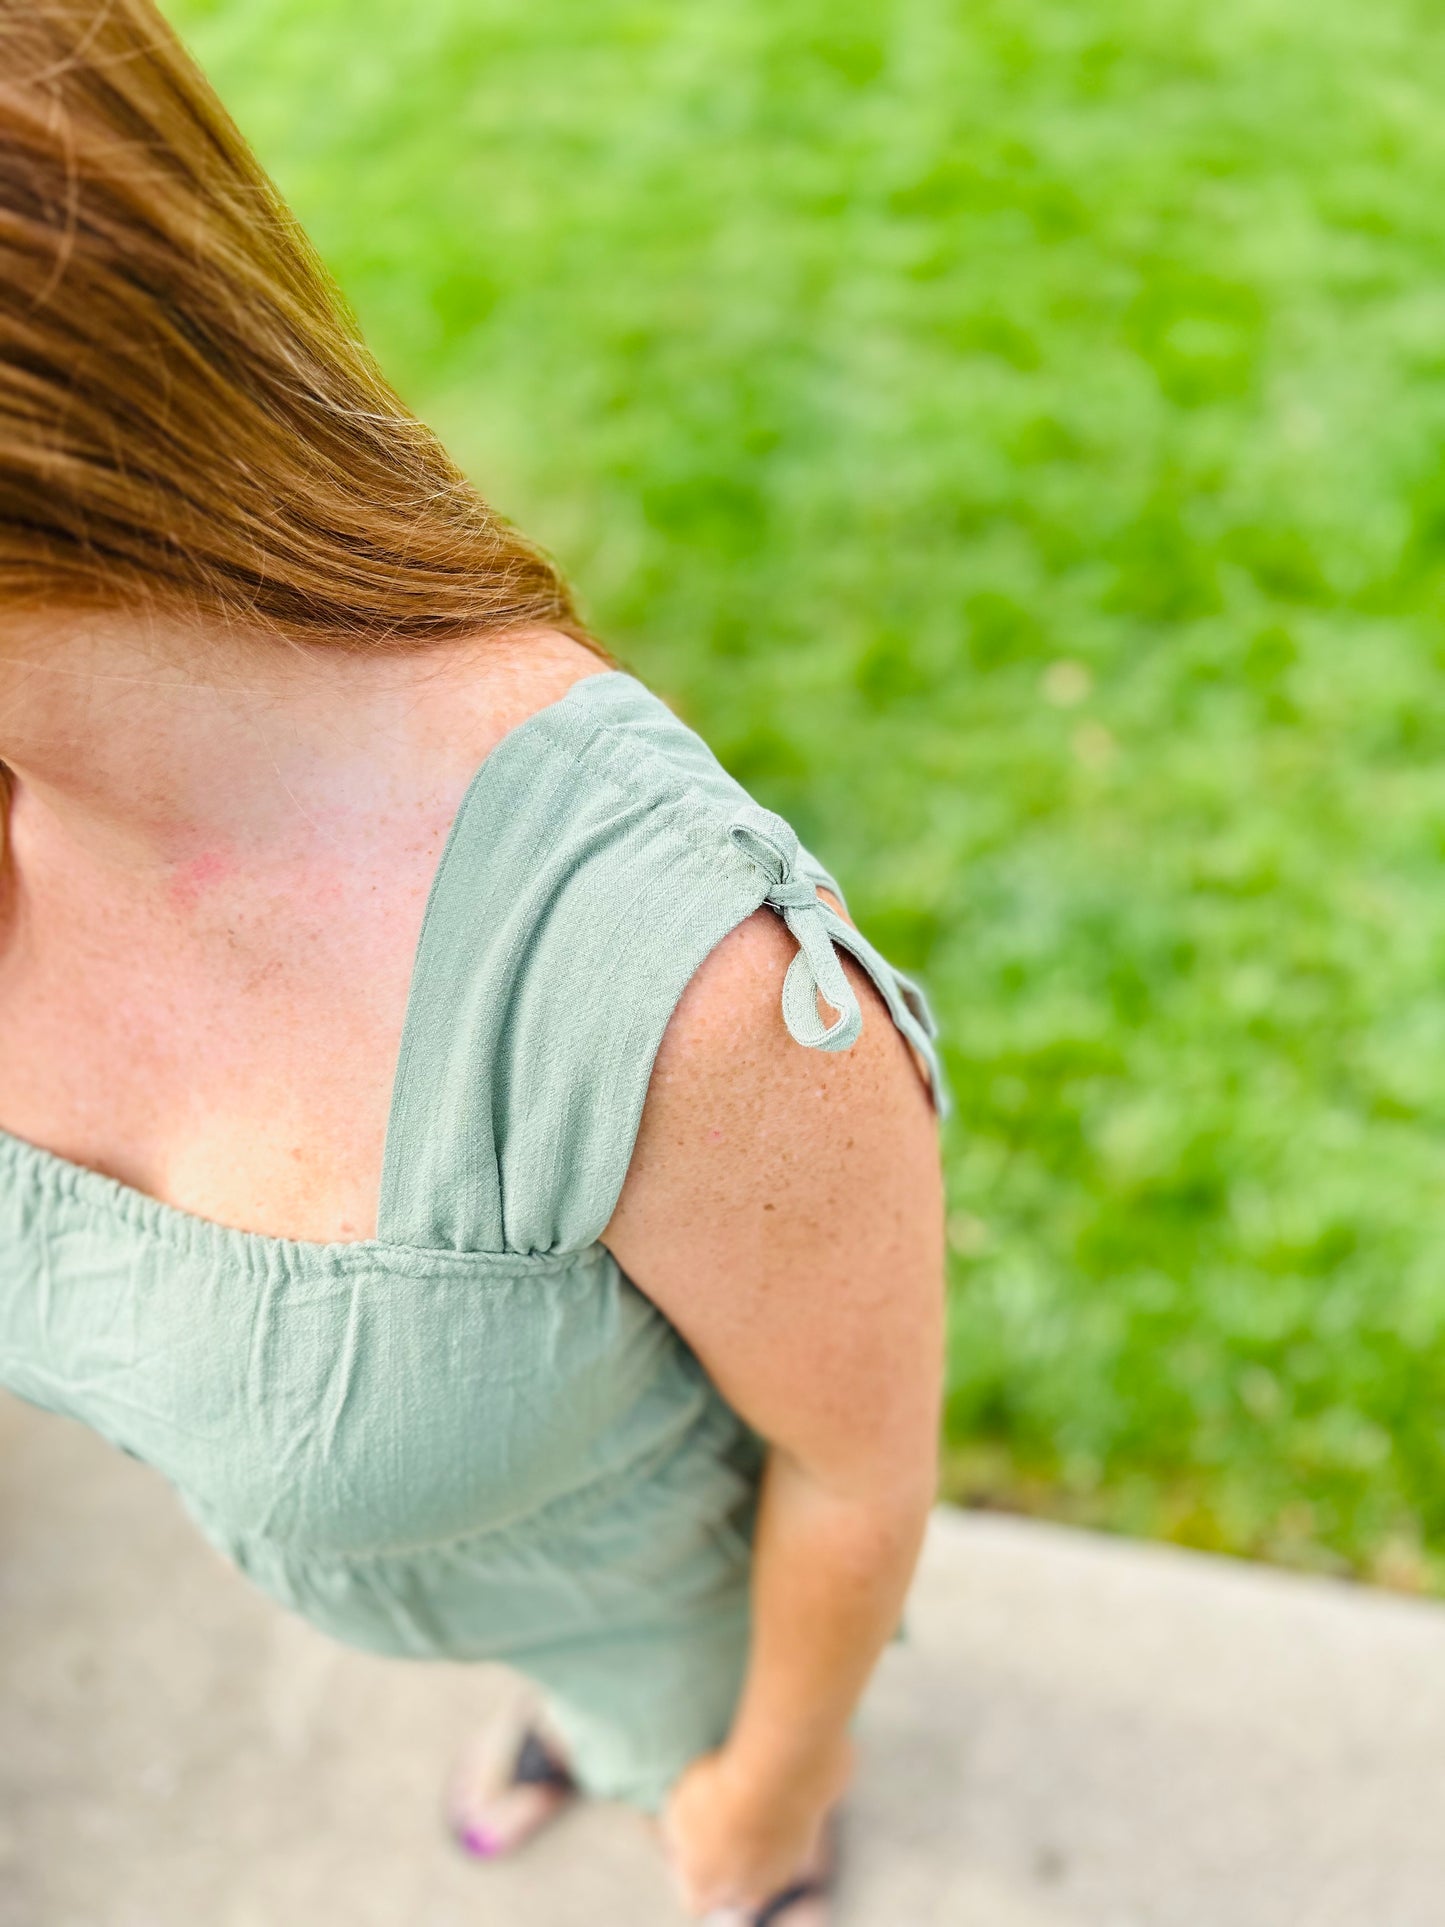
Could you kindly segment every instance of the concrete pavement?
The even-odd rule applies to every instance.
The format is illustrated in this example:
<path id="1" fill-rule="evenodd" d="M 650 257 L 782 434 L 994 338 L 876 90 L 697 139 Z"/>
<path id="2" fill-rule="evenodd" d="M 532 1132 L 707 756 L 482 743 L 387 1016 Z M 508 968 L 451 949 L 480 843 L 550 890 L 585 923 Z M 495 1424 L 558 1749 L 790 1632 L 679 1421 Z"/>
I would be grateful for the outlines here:
<path id="1" fill-rule="evenodd" d="M 1161 1548 L 1138 1547 L 1011 1519 L 939 1514 L 911 1609 L 911 1643 L 888 1654 L 865 1711 L 866 1762 L 850 1813 L 839 1927 L 1440 1927 L 1445 1921 L 1445 1609 Z M 70 1425 L 0 1399 L 0 1927 L 678 1927 L 680 1918 L 642 1822 L 615 1808 L 576 1812 L 509 1866 L 474 1868 L 449 1848 L 437 1820 L 437 1790 L 447 1757 L 469 1725 L 515 1703 L 515 1685 L 492 1671 L 386 1663 L 335 1648 L 255 1595 L 199 1542 L 167 1490 L 143 1468 Z"/>

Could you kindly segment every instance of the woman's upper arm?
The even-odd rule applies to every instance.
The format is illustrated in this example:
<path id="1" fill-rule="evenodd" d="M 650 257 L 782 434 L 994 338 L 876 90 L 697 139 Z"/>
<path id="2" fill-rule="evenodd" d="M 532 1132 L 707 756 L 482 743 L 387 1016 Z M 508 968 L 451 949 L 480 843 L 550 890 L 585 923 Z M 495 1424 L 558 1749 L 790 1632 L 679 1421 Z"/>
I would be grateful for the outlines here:
<path id="1" fill-rule="evenodd" d="M 682 1332 L 725 1397 L 757 1431 L 829 1484 L 849 1492 L 909 1488 L 933 1476 L 943 1352 L 943 1205 L 937 1115 L 913 1054 L 862 965 L 838 951 L 864 1011 L 863 1032 L 849 1050 L 826 1052 L 797 1045 L 782 1022 L 780 984 L 797 946 L 778 916 L 766 908 L 745 920 L 711 953 L 687 987 L 659 1046 L 627 1178 L 602 1239 L 634 1282 Z"/>

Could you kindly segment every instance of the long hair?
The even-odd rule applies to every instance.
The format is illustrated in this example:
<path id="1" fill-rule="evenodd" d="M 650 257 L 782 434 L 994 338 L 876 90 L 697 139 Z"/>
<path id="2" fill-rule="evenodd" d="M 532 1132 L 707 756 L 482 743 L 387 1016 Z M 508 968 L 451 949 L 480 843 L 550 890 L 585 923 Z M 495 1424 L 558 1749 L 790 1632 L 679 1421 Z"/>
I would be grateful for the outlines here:
<path id="1" fill-rule="evenodd" d="M 45 606 L 150 611 L 344 648 L 395 648 L 533 624 L 551 625 L 595 647 L 555 566 L 490 507 L 383 378 L 329 274 L 194 63 L 149 0 L 0 0 L 0 611 Z"/>

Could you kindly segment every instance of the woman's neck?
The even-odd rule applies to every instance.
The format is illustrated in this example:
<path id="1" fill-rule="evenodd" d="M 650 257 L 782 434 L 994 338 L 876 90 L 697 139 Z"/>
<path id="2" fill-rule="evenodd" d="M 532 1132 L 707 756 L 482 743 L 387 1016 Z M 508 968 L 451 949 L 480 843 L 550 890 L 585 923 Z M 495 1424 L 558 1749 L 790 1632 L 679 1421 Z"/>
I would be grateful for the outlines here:
<path id="1" fill-rule="evenodd" d="M 579 645 L 548 631 L 516 633 L 423 652 L 371 655 L 250 638 L 219 643 L 202 635 L 114 619 L 45 624 L 33 619 L 0 631 L 0 759 L 10 771 L 11 822 L 34 855 L 135 886 L 209 864 L 264 870 L 271 856 L 340 839 L 359 821 L 452 799 L 496 738 L 538 703 L 530 690 L 554 663 L 559 695 L 585 659 L 605 667 Z"/>

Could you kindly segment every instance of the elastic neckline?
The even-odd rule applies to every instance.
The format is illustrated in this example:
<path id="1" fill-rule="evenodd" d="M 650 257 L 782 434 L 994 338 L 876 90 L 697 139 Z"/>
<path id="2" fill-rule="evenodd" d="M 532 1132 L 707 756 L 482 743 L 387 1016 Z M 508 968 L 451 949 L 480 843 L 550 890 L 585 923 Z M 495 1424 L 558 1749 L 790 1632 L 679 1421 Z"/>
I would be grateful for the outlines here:
<path id="1" fill-rule="evenodd" d="M 553 1260 L 557 1253 L 461 1252 L 400 1245 L 379 1236 L 363 1240 L 306 1240 L 247 1230 L 179 1207 L 0 1127 L 0 1157 L 46 1181 L 52 1194 L 70 1197 L 88 1207 L 174 1241 L 219 1243 L 285 1258 L 307 1256 L 333 1263 L 349 1254 L 377 1261 L 391 1255 L 504 1261 L 514 1265 Z M 581 693 L 594 684 L 632 683 L 642 690 L 647 687 L 625 670 L 604 670 L 577 679 L 561 696 L 532 712 L 500 737 L 475 770 L 455 811 L 429 888 L 427 904 L 412 960 L 397 1059 L 393 1068 L 378 1201 L 378 1233 L 395 1135 L 401 1081 L 399 1071 L 423 1000 L 427 931 L 458 836 L 458 826 L 475 802 L 498 752 L 533 734 L 542 734 L 544 723 L 582 700 Z"/>

